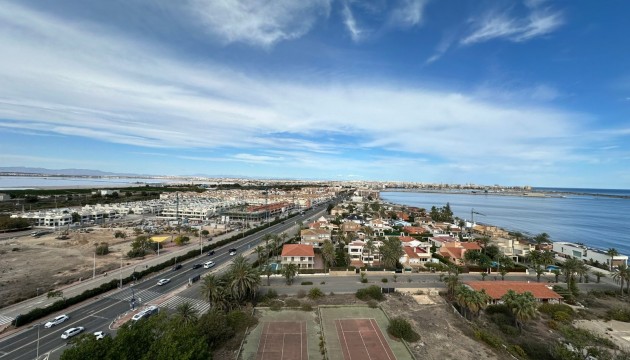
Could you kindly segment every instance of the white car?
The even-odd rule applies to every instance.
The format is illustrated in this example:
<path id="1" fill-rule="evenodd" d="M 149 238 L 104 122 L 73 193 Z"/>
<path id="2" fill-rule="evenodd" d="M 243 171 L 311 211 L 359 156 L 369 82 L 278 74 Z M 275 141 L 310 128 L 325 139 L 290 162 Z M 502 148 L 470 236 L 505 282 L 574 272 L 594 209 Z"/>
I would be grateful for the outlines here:
<path id="1" fill-rule="evenodd" d="M 132 318 L 133 321 L 137 321 L 143 318 L 148 317 L 158 312 L 159 310 L 157 306 L 151 305 L 153 306 L 149 306 L 143 310 L 134 315 Z"/>
<path id="2" fill-rule="evenodd" d="M 209 261 L 205 263 L 204 263 L 203 267 L 207 269 L 212 267 L 216 265 L 215 264 L 213 261 Z"/>
<path id="3" fill-rule="evenodd" d="M 170 282 L 170 279 L 162 279 L 158 281 L 157 285 L 160 286 L 164 285 Z"/>
<path id="4" fill-rule="evenodd" d="M 105 337 L 109 335 L 106 332 L 102 331 L 97 331 L 99 332 L 94 332 L 94 337 L 95 335 L 96 340 L 100 340 L 105 338 Z"/>
<path id="5" fill-rule="evenodd" d="M 84 331 L 84 327 L 73 327 L 75 328 L 71 328 L 65 331 L 64 332 L 61 336 L 62 339 L 67 339 L 71 337 L 75 336 Z"/>
<path id="6" fill-rule="evenodd" d="M 56 325 L 60 324 L 69 319 L 69 318 L 66 314 L 55 317 L 54 319 L 53 319 L 45 323 L 44 327 L 46 328 L 50 328 Z"/>

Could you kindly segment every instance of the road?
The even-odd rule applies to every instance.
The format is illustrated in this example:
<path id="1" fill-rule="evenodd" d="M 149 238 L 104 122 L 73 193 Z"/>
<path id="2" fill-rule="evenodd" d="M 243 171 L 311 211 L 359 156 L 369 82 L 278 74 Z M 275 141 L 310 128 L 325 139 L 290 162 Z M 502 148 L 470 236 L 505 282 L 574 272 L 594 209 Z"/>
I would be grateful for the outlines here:
<path id="1" fill-rule="evenodd" d="M 4 338 L 0 339 L 0 359 L 35 359 L 38 353 L 41 359 L 50 353 L 50 359 L 58 358 L 66 345 L 66 340 L 59 338 L 64 331 L 72 327 L 83 326 L 87 334 L 99 331 L 111 332 L 108 326 L 119 316 L 130 310 L 130 299 L 133 295 L 137 300 L 137 306 L 144 306 L 153 300 L 187 285 L 190 278 L 196 275 L 203 275 L 214 271 L 218 271 L 231 261 L 232 257 L 228 255 L 228 248 L 236 248 L 239 254 L 250 252 L 261 242 L 263 237 L 268 233 L 277 234 L 287 231 L 297 231 L 296 222 L 306 222 L 319 216 L 326 210 L 326 203 L 317 206 L 303 214 L 292 218 L 217 249 L 214 256 L 201 256 L 182 263 L 184 267 L 177 271 L 168 270 L 154 276 L 140 280 L 133 286 L 111 292 L 96 299 L 75 310 L 68 311 L 69 320 L 50 329 L 46 329 L 42 326 L 49 318 L 41 319 L 41 326 L 36 325 Z M 174 309 L 178 303 L 188 301 L 201 310 L 208 305 L 200 298 L 199 283 L 179 293 L 164 304 L 168 309 Z M 205 262 L 210 259 L 217 263 L 214 269 L 192 269 L 193 264 Z M 171 278 L 170 283 L 158 287 L 157 280 L 161 278 Z M 52 314 L 51 318 L 59 314 Z"/>

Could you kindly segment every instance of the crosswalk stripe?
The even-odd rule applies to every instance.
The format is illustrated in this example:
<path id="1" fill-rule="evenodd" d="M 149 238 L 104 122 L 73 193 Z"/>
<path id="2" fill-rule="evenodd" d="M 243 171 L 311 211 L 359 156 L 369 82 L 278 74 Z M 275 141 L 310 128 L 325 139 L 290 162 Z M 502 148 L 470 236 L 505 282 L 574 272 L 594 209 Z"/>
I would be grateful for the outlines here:
<path id="1" fill-rule="evenodd" d="M 210 304 L 202 300 L 189 298 L 180 296 L 175 296 L 162 304 L 161 303 L 161 307 L 164 307 L 175 310 L 179 305 L 188 302 L 196 309 L 199 315 L 203 314 L 209 310 Z"/>
<path id="2" fill-rule="evenodd" d="M 128 289 L 125 290 L 121 291 L 111 295 L 109 298 L 120 300 L 130 300 L 134 295 L 136 299 L 137 298 L 142 298 L 143 302 L 147 302 L 159 297 L 163 295 L 163 294 L 157 292 L 151 291 L 147 291 L 133 292 Z"/>
<path id="3" fill-rule="evenodd" d="M 0 315 L 0 326 L 11 322 L 15 319 L 14 318 L 2 315 Z"/>

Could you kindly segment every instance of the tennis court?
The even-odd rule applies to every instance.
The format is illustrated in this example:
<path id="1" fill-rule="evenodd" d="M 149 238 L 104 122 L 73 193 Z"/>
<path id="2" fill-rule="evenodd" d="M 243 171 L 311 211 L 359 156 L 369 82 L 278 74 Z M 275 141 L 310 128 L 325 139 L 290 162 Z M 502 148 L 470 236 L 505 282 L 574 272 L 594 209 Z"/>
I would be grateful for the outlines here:
<path id="1" fill-rule="evenodd" d="M 307 321 L 270 321 L 262 323 L 263 327 L 256 358 L 258 360 L 308 360 Z"/>
<path id="2" fill-rule="evenodd" d="M 345 360 L 357 360 L 361 359 L 380 360 L 395 360 L 396 358 L 374 319 L 344 319 L 335 321 L 338 336 L 341 342 L 343 354 Z"/>

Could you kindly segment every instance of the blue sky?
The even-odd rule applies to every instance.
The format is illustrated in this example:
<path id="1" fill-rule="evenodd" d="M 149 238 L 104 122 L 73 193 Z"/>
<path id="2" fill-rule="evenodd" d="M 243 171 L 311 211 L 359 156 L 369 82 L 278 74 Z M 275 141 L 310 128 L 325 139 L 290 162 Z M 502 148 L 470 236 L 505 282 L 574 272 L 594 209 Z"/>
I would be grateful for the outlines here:
<path id="1" fill-rule="evenodd" d="M 430 182 L 611 188 L 630 188 L 630 49 L 628 45 L 630 2 L 609 0 L 605 6 L 593 1 L 507 1 L 451 0 L 349 1 L 320 0 L 236 1 L 188 0 L 34 1 L 4 1 L 0 11 L 0 160 L 0 166 L 96 169 L 115 172 L 172 175 L 196 174 L 343 180 L 388 180 Z"/>

